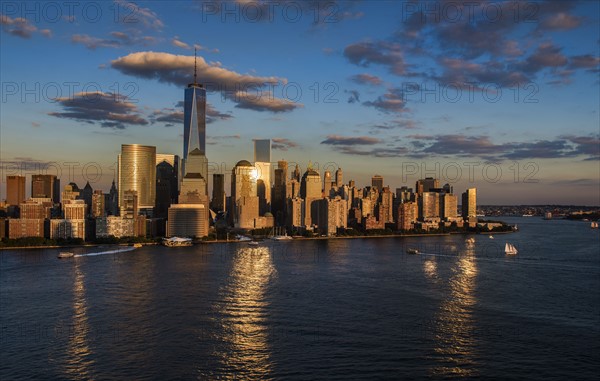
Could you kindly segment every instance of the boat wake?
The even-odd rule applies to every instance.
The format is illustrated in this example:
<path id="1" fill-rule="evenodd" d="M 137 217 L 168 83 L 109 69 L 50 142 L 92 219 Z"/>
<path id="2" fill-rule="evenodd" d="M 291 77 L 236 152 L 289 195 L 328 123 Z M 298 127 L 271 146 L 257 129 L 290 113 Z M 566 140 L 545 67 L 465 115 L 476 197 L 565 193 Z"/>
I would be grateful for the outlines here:
<path id="1" fill-rule="evenodd" d="M 136 249 L 135 247 L 126 247 L 124 248 L 100 252 L 89 253 L 83 254 L 78 254 L 73 257 L 80 257 L 97 256 L 101 255 L 114 254 L 132 251 Z"/>

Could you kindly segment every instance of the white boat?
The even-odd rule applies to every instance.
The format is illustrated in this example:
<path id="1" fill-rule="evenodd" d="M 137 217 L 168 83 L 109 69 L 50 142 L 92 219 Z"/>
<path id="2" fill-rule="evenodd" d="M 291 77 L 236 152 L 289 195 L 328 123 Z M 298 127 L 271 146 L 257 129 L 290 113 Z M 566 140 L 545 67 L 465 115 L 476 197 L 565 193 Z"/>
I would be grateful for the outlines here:
<path id="1" fill-rule="evenodd" d="M 163 244 L 166 246 L 171 247 L 181 247 L 192 246 L 193 243 L 191 238 L 173 237 L 166 239 L 163 240 Z"/>
<path id="2" fill-rule="evenodd" d="M 515 246 L 510 243 L 507 242 L 505 245 L 505 253 L 508 255 L 516 255 L 518 252 Z"/>
<path id="3" fill-rule="evenodd" d="M 489 235 L 489 239 L 494 239 L 494 236 L 493 235 Z"/>
<path id="4" fill-rule="evenodd" d="M 255 241 L 251 241 L 247 243 L 249 244 L 247 245 L 258 246 L 259 244 L 259 242 Z"/>
<path id="5" fill-rule="evenodd" d="M 236 237 L 237 241 L 241 242 L 245 242 L 252 241 L 252 239 L 246 236 L 238 235 Z"/>
<path id="6" fill-rule="evenodd" d="M 294 239 L 286 234 L 284 235 L 280 235 L 271 237 L 272 240 L 281 241 L 290 240 Z"/>
<path id="7" fill-rule="evenodd" d="M 60 252 L 57 256 L 57 258 L 61 259 L 74 257 L 74 253 L 72 252 Z"/>

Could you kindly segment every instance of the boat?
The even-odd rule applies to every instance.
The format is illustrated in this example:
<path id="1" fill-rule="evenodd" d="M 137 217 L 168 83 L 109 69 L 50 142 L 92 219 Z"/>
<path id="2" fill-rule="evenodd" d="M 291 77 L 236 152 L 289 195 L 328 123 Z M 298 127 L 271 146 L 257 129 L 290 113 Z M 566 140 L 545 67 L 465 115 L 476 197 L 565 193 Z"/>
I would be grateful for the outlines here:
<path id="1" fill-rule="evenodd" d="M 408 248 L 407 251 L 408 254 L 420 254 L 419 250 L 415 248 Z"/>
<path id="2" fill-rule="evenodd" d="M 494 239 L 494 236 L 493 235 L 489 235 L 489 239 Z"/>
<path id="3" fill-rule="evenodd" d="M 259 242 L 255 241 L 251 241 L 247 243 L 249 244 L 247 245 L 258 246 L 259 244 Z"/>
<path id="4" fill-rule="evenodd" d="M 518 252 L 515 246 L 510 243 L 507 242 L 505 245 L 505 253 L 508 255 L 516 255 Z"/>
<path id="5" fill-rule="evenodd" d="M 598 223 L 596 222 L 591 222 L 590 228 L 591 227 L 593 229 L 598 229 L 599 227 Z"/>
<path id="6" fill-rule="evenodd" d="M 191 238 L 173 237 L 166 239 L 163 240 L 163 244 L 168 247 L 181 247 L 192 246 L 193 243 Z"/>
<path id="7" fill-rule="evenodd" d="M 252 241 L 252 239 L 246 236 L 238 235 L 237 234 L 236 239 L 237 241 L 242 242 L 247 242 Z"/>
<path id="8" fill-rule="evenodd" d="M 74 257 L 74 253 L 72 252 L 60 252 L 57 256 L 57 258 L 61 259 Z"/>
<path id="9" fill-rule="evenodd" d="M 272 240 L 281 241 L 290 240 L 294 239 L 292 237 L 287 235 L 287 233 L 284 235 L 279 235 L 271 237 Z"/>
<path id="10" fill-rule="evenodd" d="M 136 243 L 132 245 L 134 246 L 132 247 L 137 248 L 141 248 L 143 245 L 140 243 Z"/>
<path id="11" fill-rule="evenodd" d="M 518 227 L 516 223 L 512 228 L 513 231 L 518 231 Z"/>

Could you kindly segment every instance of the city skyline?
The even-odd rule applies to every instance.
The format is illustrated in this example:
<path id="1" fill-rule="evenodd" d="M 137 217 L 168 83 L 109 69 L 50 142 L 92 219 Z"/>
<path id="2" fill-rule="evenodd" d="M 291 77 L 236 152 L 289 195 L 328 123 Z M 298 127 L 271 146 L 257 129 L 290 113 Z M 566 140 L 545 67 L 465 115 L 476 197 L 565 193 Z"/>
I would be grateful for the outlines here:
<path id="1" fill-rule="evenodd" d="M 343 167 L 345 178 L 366 186 L 376 173 L 393 189 L 414 184 L 419 178 L 434 177 L 459 189 L 479 188 L 480 204 L 528 204 L 541 203 L 599 205 L 598 105 L 598 43 L 591 37 L 598 26 L 598 3 L 539 3 L 535 18 L 514 20 L 515 9 L 504 8 L 505 19 L 478 18 L 472 28 L 439 9 L 440 23 L 418 22 L 422 5 L 389 5 L 389 17 L 377 5 L 349 2 L 317 10 L 302 7 L 302 17 L 291 23 L 290 15 L 274 10 L 273 20 L 249 21 L 249 8 L 239 2 L 224 10 L 215 2 L 198 3 L 184 12 L 159 2 L 98 4 L 104 16 L 92 23 L 89 14 L 74 13 L 74 18 L 51 22 L 40 5 L 37 19 L 34 10 L 2 8 L 1 63 L 3 74 L 1 199 L 6 198 L 6 175 L 37 174 L 35 167 L 53 163 L 61 168 L 61 184 L 86 182 L 80 171 L 87 168 L 93 187 L 107 190 L 115 177 L 116 158 L 122 144 L 154 145 L 159 152 L 185 156 L 180 147 L 184 134 L 184 113 L 181 89 L 194 79 L 194 43 L 197 50 L 198 82 L 206 87 L 206 156 L 209 160 L 208 182 L 216 172 L 229 176 L 236 162 L 253 158 L 253 139 L 273 139 L 272 169 L 281 158 L 306 170 L 309 160 L 321 175 Z M 466 31 L 495 35 L 500 40 L 485 46 L 464 37 Z M 463 101 L 452 101 L 456 83 L 478 83 L 477 90 L 462 87 Z M 47 55 L 46 70 L 35 70 L 32 51 Z M 194 21 L 212 33 L 198 33 L 190 27 Z M 102 167 L 102 176 L 95 180 L 96 166 Z M 88 85 L 91 101 L 80 91 Z M 284 2 L 288 11 L 298 3 Z M 247 44 L 232 40 L 237 37 L 249 40 Z M 300 97 L 293 96 L 293 90 L 303 91 Z M 359 32 L 367 25 L 369 34 Z"/>

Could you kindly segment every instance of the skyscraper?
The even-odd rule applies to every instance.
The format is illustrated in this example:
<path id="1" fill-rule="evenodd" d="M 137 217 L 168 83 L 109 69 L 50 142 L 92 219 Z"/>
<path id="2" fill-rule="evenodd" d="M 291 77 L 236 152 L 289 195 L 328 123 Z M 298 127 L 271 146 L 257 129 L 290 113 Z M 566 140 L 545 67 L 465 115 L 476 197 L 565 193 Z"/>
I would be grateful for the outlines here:
<path id="1" fill-rule="evenodd" d="M 476 202 L 477 192 L 476 188 L 468 188 L 462 195 L 462 217 L 465 219 L 476 218 Z"/>
<path id="2" fill-rule="evenodd" d="M 335 174 L 335 182 L 337 187 L 340 188 L 343 186 L 343 172 L 340 166 L 336 171 Z"/>
<path id="3" fill-rule="evenodd" d="M 206 134 L 206 91 L 201 84 L 197 84 L 196 67 L 195 61 L 194 72 L 194 83 L 188 84 L 184 94 L 184 132 L 183 159 L 187 160 L 189 153 L 195 149 L 199 149 L 201 154 L 205 156 Z"/>
<path id="4" fill-rule="evenodd" d="M 249 161 L 242 160 L 237 163 L 232 172 L 231 187 L 231 200 L 232 208 L 230 215 L 233 219 L 234 226 L 241 228 L 254 228 L 254 219 L 259 216 L 257 190 L 257 172 L 254 166 Z"/>
<path id="5" fill-rule="evenodd" d="M 432 189 L 436 189 L 440 187 L 439 184 L 439 180 L 430 177 L 426 177 L 428 178 L 418 180 L 416 183 L 416 188 L 415 186 L 416 193 L 420 195 L 422 193 L 431 191 Z"/>
<path id="6" fill-rule="evenodd" d="M 53 203 L 60 203 L 60 180 L 54 175 L 39 175 L 32 175 L 31 194 L 31 198 L 50 198 Z"/>
<path id="7" fill-rule="evenodd" d="M 380 175 L 374 175 L 372 178 L 372 187 L 377 189 L 380 193 L 383 188 L 383 177 Z"/>
<path id="8" fill-rule="evenodd" d="M 124 207 L 124 198 L 125 192 L 132 191 L 137 191 L 137 212 L 147 215 L 151 215 L 155 204 L 156 188 L 156 147 L 136 144 L 122 144 L 121 153 L 118 158 L 118 190 L 119 194 L 118 201 L 120 210 Z"/>
<path id="9" fill-rule="evenodd" d="M 211 209 L 216 212 L 219 211 L 226 211 L 226 202 L 225 183 L 224 185 L 225 179 L 225 174 L 218 174 L 214 173 L 213 176 L 213 189 L 212 194 Z"/>
<path id="10" fill-rule="evenodd" d="M 254 139 L 254 165 L 257 171 L 257 188 L 259 200 L 259 213 L 262 215 L 271 210 L 271 183 L 270 179 L 271 167 L 271 139 Z"/>
<path id="11" fill-rule="evenodd" d="M 6 203 L 10 205 L 17 205 L 17 206 L 25 200 L 25 183 L 26 179 L 25 176 L 9 175 L 6 178 Z"/>

